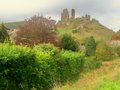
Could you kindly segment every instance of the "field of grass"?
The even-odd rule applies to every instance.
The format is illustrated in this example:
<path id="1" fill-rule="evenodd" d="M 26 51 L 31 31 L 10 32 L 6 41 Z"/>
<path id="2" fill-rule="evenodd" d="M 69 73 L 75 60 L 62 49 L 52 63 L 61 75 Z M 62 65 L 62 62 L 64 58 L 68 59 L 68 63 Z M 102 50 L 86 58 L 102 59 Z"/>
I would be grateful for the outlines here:
<path id="1" fill-rule="evenodd" d="M 54 88 L 52 89 L 55 90 L 120 90 L 120 59 L 116 59 L 112 61 L 103 62 L 103 63 L 102 67 L 96 70 L 90 72 L 86 74 L 84 74 L 81 76 L 79 77 L 81 77 L 76 83 L 72 84 L 71 85 L 67 84 L 64 86 L 60 86 L 62 87 L 57 86 Z"/>
<path id="2" fill-rule="evenodd" d="M 58 28 L 57 31 L 60 35 L 62 35 L 66 33 L 71 34 L 72 34 L 72 30 L 74 29 L 68 28 Z"/>
<path id="3" fill-rule="evenodd" d="M 5 26 L 10 29 L 16 29 L 23 25 L 24 23 L 24 21 L 19 21 L 17 22 L 11 22 L 5 23 Z"/>
<path id="4" fill-rule="evenodd" d="M 96 90 L 120 90 L 120 73 L 119 75 L 115 77 L 115 78 L 111 80 L 112 79 L 108 79 L 106 78 L 104 79 L 97 85 Z"/>

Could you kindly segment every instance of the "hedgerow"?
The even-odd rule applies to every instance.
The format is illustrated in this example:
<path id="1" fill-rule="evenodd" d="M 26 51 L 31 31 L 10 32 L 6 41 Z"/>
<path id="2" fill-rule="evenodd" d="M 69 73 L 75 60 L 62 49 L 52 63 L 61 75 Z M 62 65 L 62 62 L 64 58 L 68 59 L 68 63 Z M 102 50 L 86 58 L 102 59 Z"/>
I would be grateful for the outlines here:
<path id="1" fill-rule="evenodd" d="M 60 83 L 62 84 L 68 81 L 70 82 L 79 75 L 82 70 L 84 62 L 84 54 L 78 52 L 66 51 L 63 50 L 61 51 L 54 47 L 49 45 L 43 46 L 36 46 L 33 48 L 31 48 L 23 46 L 19 46 L 7 44 L 0 44 L 0 86 L 0 90 L 30 90 L 34 89 L 41 90 L 47 90 L 53 87 L 55 83 Z"/>

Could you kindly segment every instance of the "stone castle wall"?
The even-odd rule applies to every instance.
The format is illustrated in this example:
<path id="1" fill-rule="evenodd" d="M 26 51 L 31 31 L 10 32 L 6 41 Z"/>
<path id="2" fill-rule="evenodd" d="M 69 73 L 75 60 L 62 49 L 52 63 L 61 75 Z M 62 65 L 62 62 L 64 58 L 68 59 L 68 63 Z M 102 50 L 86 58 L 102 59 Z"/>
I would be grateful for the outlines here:
<path id="1" fill-rule="evenodd" d="M 71 9 L 71 17 L 70 14 L 68 10 L 69 9 L 63 9 L 63 12 L 61 14 L 61 21 L 62 23 L 66 23 L 70 21 L 71 20 L 77 19 L 76 17 L 75 19 L 76 12 L 75 14 L 75 9 Z M 91 16 L 86 14 L 87 15 L 83 16 L 80 18 L 83 23 L 89 23 L 91 20 Z"/>

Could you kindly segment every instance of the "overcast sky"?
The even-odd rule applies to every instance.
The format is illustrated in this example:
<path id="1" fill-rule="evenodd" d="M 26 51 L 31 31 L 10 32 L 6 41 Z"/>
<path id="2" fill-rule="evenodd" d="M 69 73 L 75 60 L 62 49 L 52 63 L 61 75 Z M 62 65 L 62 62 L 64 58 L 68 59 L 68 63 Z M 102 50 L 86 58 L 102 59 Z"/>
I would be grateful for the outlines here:
<path id="1" fill-rule="evenodd" d="M 5 22 L 16 21 L 23 20 L 32 16 L 36 14 L 38 14 L 48 16 L 52 16 L 53 19 L 58 19 L 60 18 L 60 14 L 64 8 L 68 8 L 69 10 L 73 8 L 76 9 L 77 16 L 81 16 L 86 14 L 90 14 L 90 15 L 98 20 L 104 25 L 116 31 L 120 29 L 120 0 L 0 0 L 0 20 L 1 22 Z"/>

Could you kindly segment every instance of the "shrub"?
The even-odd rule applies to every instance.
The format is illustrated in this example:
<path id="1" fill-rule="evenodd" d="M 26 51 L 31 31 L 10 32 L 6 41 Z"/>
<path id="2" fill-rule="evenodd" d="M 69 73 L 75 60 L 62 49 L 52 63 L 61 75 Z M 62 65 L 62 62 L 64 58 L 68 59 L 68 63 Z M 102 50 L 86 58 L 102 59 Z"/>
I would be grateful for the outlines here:
<path id="1" fill-rule="evenodd" d="M 116 56 L 115 55 L 114 48 L 110 47 L 105 43 L 102 43 L 97 46 L 96 54 L 97 60 L 106 61 L 114 59 L 112 58 Z"/>
<path id="2" fill-rule="evenodd" d="M 32 50 L 26 47 L 17 46 L 6 44 L 2 44 L 4 45 L 0 45 L 0 81 L 1 79 L 0 86 L 0 90 L 29 90 L 33 88 L 33 87 L 38 88 L 36 87 L 40 86 L 39 79 L 40 81 L 39 77 L 39 73 L 40 73 L 38 70 L 38 61 L 37 63 L 34 53 L 31 51 Z"/>
<path id="3" fill-rule="evenodd" d="M 1 43 L 6 42 L 4 41 L 8 39 L 9 41 L 9 36 L 6 30 L 6 28 L 3 23 L 2 23 L 0 27 L 0 41 Z"/>
<path id="4" fill-rule="evenodd" d="M 100 68 L 100 67 L 102 64 L 102 62 L 98 60 L 97 59 L 95 56 L 91 56 L 93 57 L 88 57 L 85 59 L 84 66 L 84 71 L 87 72 L 91 70 L 93 70 L 99 68 Z"/>
<path id="5" fill-rule="evenodd" d="M 95 55 L 96 47 L 96 43 L 94 37 L 92 37 L 92 36 L 88 38 L 85 43 L 85 52 L 87 56 L 90 56 Z"/>
<path id="6" fill-rule="evenodd" d="M 56 58 L 57 64 L 57 71 L 59 78 L 60 81 L 58 82 L 62 82 L 62 83 L 71 81 L 76 79 L 77 78 L 78 78 L 80 72 L 82 71 L 84 63 L 84 57 L 85 59 L 84 54 L 76 52 L 68 51 L 63 51 L 65 50 L 61 51 L 57 57 L 59 58 Z"/>
<path id="7" fill-rule="evenodd" d="M 68 81 L 71 82 L 76 76 L 80 76 L 79 75 L 82 70 L 84 62 L 84 54 L 76 52 L 68 51 L 60 51 L 56 48 L 51 45 L 45 45 L 35 46 L 35 48 L 32 48 L 32 49 L 28 47 L 18 46 L 7 44 L 0 44 L 0 81 L 1 79 L 0 86 L 0 90 L 30 90 L 34 89 L 41 90 L 47 90 L 53 87 L 55 83 L 60 83 L 62 84 Z"/>
<path id="8" fill-rule="evenodd" d="M 120 46 L 116 47 L 115 46 L 115 50 L 114 48 L 116 54 L 119 56 L 120 56 Z"/>
<path id="9" fill-rule="evenodd" d="M 59 48 L 56 47 L 52 44 L 39 44 L 41 45 L 36 45 L 34 48 L 34 49 L 45 52 L 50 53 L 51 53 L 52 57 L 53 56 L 59 53 L 60 49 L 59 51 Z"/>
<path id="10" fill-rule="evenodd" d="M 78 51 L 79 49 L 79 45 L 78 44 L 72 36 L 68 34 L 64 34 L 62 37 L 61 41 L 62 47 L 63 48 L 66 50 Z"/>

